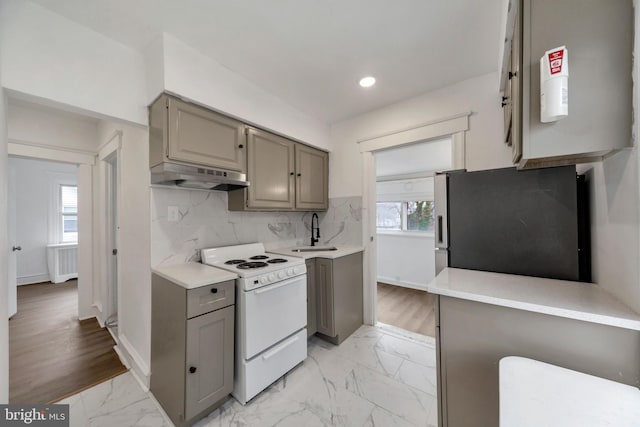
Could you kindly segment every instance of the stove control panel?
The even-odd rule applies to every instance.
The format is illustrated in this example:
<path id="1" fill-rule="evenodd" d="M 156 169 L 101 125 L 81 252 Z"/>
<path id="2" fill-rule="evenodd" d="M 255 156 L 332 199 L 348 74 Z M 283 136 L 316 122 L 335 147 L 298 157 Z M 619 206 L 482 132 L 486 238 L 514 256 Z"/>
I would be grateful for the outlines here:
<path id="1" fill-rule="evenodd" d="M 273 272 L 244 279 L 244 289 L 249 290 L 268 285 L 286 280 L 290 278 L 302 275 L 306 273 L 306 265 L 303 264 L 298 266 L 286 268 Z"/>

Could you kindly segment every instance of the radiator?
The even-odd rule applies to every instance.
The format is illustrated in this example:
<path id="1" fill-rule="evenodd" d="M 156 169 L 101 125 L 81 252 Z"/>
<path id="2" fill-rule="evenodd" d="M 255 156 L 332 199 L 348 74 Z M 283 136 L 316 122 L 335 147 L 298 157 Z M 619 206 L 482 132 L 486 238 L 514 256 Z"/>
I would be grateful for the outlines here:
<path id="1" fill-rule="evenodd" d="M 59 283 L 74 278 L 78 278 L 77 259 L 77 243 L 63 243 L 61 244 L 53 244 L 47 245 L 47 257 L 50 281 L 53 283 Z"/>

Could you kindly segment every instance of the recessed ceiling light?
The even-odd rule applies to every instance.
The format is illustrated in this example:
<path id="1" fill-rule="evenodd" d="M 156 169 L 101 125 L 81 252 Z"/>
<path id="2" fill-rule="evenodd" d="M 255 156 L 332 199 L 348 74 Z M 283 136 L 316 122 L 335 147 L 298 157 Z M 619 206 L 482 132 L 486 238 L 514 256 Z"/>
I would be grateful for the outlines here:
<path id="1" fill-rule="evenodd" d="M 376 80 L 375 78 L 371 76 L 369 76 L 362 78 L 359 82 L 360 86 L 365 87 L 365 88 L 373 86 L 375 84 Z"/>

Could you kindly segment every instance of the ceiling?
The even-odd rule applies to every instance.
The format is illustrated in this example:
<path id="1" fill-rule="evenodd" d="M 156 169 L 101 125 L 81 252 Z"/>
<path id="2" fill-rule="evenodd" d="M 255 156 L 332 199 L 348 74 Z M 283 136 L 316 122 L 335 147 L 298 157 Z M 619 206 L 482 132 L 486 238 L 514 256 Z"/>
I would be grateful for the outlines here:
<path id="1" fill-rule="evenodd" d="M 302 111 L 327 123 L 331 123 L 476 76 L 498 70 L 500 11 L 501 0 L 246 0 L 32 0 L 42 6 L 140 51 L 163 32 L 170 34 Z M 366 74 L 377 78 L 377 84 L 369 89 L 360 88 L 357 81 Z"/>

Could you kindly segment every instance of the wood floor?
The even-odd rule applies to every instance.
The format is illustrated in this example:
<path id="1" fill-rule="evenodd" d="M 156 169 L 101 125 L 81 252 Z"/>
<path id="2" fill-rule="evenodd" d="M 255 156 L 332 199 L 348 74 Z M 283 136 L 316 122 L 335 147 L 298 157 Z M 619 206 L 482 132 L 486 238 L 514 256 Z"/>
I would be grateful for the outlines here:
<path id="1" fill-rule="evenodd" d="M 9 403 L 26 403 L 31 404 L 50 403 L 115 376 L 126 371 L 112 347 L 116 344 L 107 330 L 101 328 L 95 319 L 79 321 L 77 313 L 77 281 L 73 280 L 59 284 L 37 284 L 18 287 L 18 312 L 9 322 Z"/>
<path id="2" fill-rule="evenodd" d="M 435 337 L 435 295 L 429 293 L 425 291 L 417 290 L 378 282 L 377 287 L 377 320 L 381 322 L 424 335 Z"/>

